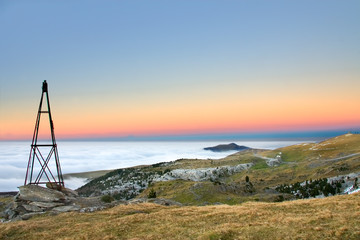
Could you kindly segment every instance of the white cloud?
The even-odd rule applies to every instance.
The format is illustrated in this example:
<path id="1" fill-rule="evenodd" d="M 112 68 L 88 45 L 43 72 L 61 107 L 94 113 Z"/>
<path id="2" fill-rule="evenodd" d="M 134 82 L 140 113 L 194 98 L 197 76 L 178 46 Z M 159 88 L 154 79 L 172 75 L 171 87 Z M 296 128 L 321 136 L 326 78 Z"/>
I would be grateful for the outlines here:
<path id="1" fill-rule="evenodd" d="M 7 163 L 8 164 L 4 164 L 6 165 L 1 164 L 0 171 L 0 176 L 2 179 L 13 178 L 23 178 L 24 180 L 26 172 L 26 168 L 19 168 L 15 166 L 12 166 Z"/>
<path id="2" fill-rule="evenodd" d="M 71 142 L 65 141 L 63 142 L 58 142 L 58 149 L 61 168 L 63 173 L 71 173 L 113 169 L 171 161 L 183 158 L 193 158 L 204 159 L 211 158 L 216 159 L 225 157 L 233 152 L 216 153 L 203 150 L 203 148 L 229 142 Z M 26 172 L 30 148 L 28 142 L 3 142 L 0 146 L 0 191 L 16 191 L 18 186 L 23 184 Z M 272 149 L 288 145 L 294 144 L 299 142 L 236 142 L 237 144 L 255 148 L 263 148 Z M 65 180 L 65 184 L 70 186 L 76 189 L 83 180 L 75 179 Z M 54 175 L 56 173 L 53 158 L 49 165 Z M 40 165 L 36 162 L 37 166 L 34 168 L 38 170 Z"/>
<path id="3" fill-rule="evenodd" d="M 72 177 L 73 178 L 69 178 L 63 181 L 65 181 L 65 187 L 68 188 L 75 190 L 76 189 L 84 185 L 85 183 L 86 185 L 87 179 L 82 178 L 78 178 Z"/>

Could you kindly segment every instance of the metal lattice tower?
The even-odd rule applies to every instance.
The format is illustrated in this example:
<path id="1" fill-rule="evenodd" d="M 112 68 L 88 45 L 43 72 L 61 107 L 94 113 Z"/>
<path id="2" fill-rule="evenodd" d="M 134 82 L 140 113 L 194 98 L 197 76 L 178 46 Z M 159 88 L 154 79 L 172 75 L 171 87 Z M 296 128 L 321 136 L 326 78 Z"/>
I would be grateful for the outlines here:
<path id="1" fill-rule="evenodd" d="M 49 183 L 54 184 L 58 187 L 64 187 L 64 182 L 61 170 L 58 153 L 57 146 L 55 138 L 54 129 L 50 108 L 50 105 L 48 93 L 48 85 L 45 79 L 42 86 L 42 93 L 38 112 L 31 147 L 26 175 L 25 180 L 25 184 L 34 184 L 36 185 Z M 47 114 L 49 118 L 51 137 L 51 143 L 42 144 L 38 144 L 39 129 L 40 125 L 40 121 L 42 114 Z M 44 100 L 44 96 L 46 96 L 45 101 L 46 101 L 47 109 L 43 110 L 42 108 Z M 56 168 L 57 176 L 54 176 L 50 168 Z M 41 153 L 40 149 L 44 152 L 48 152 L 46 156 Z M 55 167 L 51 160 L 51 159 L 55 159 Z"/>

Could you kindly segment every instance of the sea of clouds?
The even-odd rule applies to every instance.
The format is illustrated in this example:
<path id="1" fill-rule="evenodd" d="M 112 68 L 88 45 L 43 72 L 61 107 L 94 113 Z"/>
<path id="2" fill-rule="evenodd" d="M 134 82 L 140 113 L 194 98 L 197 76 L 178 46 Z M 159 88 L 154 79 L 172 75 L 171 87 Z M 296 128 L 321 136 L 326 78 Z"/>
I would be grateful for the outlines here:
<path id="1" fill-rule="evenodd" d="M 225 152 L 217 153 L 203 150 L 204 147 L 214 146 L 220 144 L 226 144 L 230 142 L 126 142 L 116 141 L 112 142 L 103 141 L 99 142 L 85 141 L 60 141 L 58 144 L 58 150 L 61 167 L 63 174 L 122 168 L 140 165 L 145 165 L 176 160 L 181 158 L 216 159 L 224 157 L 235 152 Z M 22 141 L 10 141 L 8 142 L 0 142 L 0 192 L 11 191 L 18 191 L 17 187 L 24 184 L 25 177 L 30 151 L 30 143 Z M 305 141 L 256 141 L 252 142 L 235 142 L 235 143 L 253 148 L 274 149 L 285 146 L 296 144 Z M 65 185 L 71 189 L 75 189 L 85 184 L 86 179 L 74 178 L 70 178 L 65 181 Z M 50 169 L 54 169 L 54 163 L 51 159 Z M 47 155 L 46 150 L 42 155 Z"/>

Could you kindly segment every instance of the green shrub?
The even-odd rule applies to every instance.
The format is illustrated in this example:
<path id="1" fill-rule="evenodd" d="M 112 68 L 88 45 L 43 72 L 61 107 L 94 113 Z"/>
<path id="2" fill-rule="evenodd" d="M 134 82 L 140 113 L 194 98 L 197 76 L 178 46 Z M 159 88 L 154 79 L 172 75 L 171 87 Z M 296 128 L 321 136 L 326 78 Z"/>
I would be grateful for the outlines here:
<path id="1" fill-rule="evenodd" d="M 152 188 L 151 188 L 148 194 L 148 198 L 156 198 L 156 191 Z"/>
<path id="2" fill-rule="evenodd" d="M 102 201 L 106 203 L 110 203 L 115 200 L 112 196 L 108 195 L 105 195 L 101 197 L 101 201 Z"/>
<path id="3" fill-rule="evenodd" d="M 283 202 L 284 200 L 284 196 L 283 195 L 279 195 L 275 198 L 275 202 Z"/>

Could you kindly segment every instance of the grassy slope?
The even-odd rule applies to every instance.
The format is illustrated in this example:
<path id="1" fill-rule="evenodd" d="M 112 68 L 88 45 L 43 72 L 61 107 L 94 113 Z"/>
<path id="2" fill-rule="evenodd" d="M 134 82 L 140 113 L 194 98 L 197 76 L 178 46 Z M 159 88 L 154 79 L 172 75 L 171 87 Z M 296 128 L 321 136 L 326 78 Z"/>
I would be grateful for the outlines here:
<path id="1" fill-rule="evenodd" d="M 342 157 L 356 153 L 360 153 L 360 134 L 348 134 L 336 137 L 319 143 L 294 145 L 262 153 L 265 156 L 272 157 L 282 151 L 282 158 L 287 164 L 281 166 L 279 169 L 283 168 L 283 174 L 279 174 L 281 177 L 284 173 L 291 177 L 287 180 L 290 182 L 303 181 L 310 178 L 316 179 L 317 178 L 330 177 L 347 174 L 353 172 L 360 171 L 360 155 L 350 157 L 336 160 L 336 158 Z"/>
<path id="2" fill-rule="evenodd" d="M 360 134 L 352 134 L 335 137 L 319 143 L 303 144 L 295 145 L 268 151 L 254 150 L 243 151 L 218 160 L 192 160 L 188 159 L 176 161 L 172 166 L 155 168 L 160 171 L 167 169 L 179 168 L 215 167 L 225 165 L 234 165 L 242 163 L 254 162 L 255 166 L 249 170 L 221 179 L 222 185 L 215 185 L 210 182 L 201 182 L 199 188 L 199 183 L 188 181 L 172 181 L 156 183 L 152 186 L 157 193 L 156 196 L 175 200 L 184 204 L 195 205 L 201 205 L 205 203 L 214 203 L 219 202 L 229 204 L 235 204 L 250 200 L 268 201 L 272 201 L 276 200 L 277 195 L 266 193 L 266 188 L 276 186 L 285 183 L 289 183 L 302 182 L 308 179 L 315 179 L 340 175 L 344 175 L 353 172 L 360 171 L 360 155 L 337 160 L 335 159 L 354 153 L 360 153 Z M 265 162 L 260 156 L 267 157 L 274 157 L 281 152 L 284 163 L 278 167 L 268 167 Z M 245 181 L 245 176 L 249 176 L 256 190 L 254 194 L 248 194 L 240 193 Z M 139 195 L 142 197 L 147 196 L 149 188 Z"/>
<path id="3" fill-rule="evenodd" d="M 285 147 L 263 153 L 265 155 L 270 157 L 274 157 L 278 152 L 282 152 L 282 156 L 284 161 L 298 162 L 306 160 L 307 161 L 319 161 L 323 160 L 336 158 L 344 156 L 349 154 L 356 153 L 360 153 L 360 134 L 345 134 L 319 143 L 301 144 Z"/>
<path id="4" fill-rule="evenodd" d="M 4 211 L 7 205 L 13 201 L 13 197 L 7 196 L 3 197 L 5 196 L 0 196 L 0 212 Z"/>
<path id="5" fill-rule="evenodd" d="M 360 239 L 360 232 L 358 225 L 360 218 L 360 194 L 330 197 L 322 199 L 302 200 L 278 203 L 263 203 L 249 202 L 235 206 L 222 205 L 216 206 L 192 207 L 167 207 L 153 204 L 123 205 L 110 209 L 93 213 L 67 213 L 56 216 L 41 216 L 25 221 L 0 224 L 0 239 L 102 239 Z"/>

